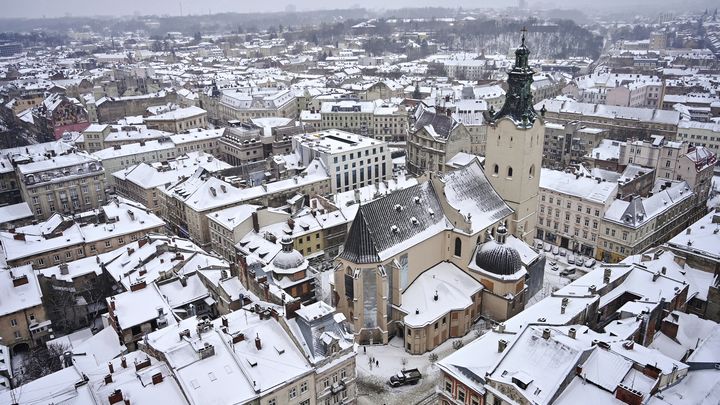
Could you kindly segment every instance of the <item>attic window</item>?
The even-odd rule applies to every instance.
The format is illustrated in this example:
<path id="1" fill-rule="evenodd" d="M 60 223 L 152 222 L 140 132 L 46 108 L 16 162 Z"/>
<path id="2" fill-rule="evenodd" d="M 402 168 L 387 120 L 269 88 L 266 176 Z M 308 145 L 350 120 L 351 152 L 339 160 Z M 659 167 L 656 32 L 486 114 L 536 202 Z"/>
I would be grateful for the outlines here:
<path id="1" fill-rule="evenodd" d="M 420 204 L 421 200 L 422 199 L 418 196 L 416 196 L 415 198 L 414 196 L 414 201 L 416 204 Z"/>
<path id="2" fill-rule="evenodd" d="M 279 355 L 281 355 L 285 353 L 285 350 L 283 349 L 279 349 L 281 348 L 274 347 L 278 354 Z"/>
<path id="3" fill-rule="evenodd" d="M 394 209 L 398 212 L 402 211 L 403 207 L 399 204 L 395 204 Z"/>
<path id="4" fill-rule="evenodd" d="M 257 365 L 257 361 L 248 359 L 246 359 L 248 363 L 251 367 L 256 367 Z"/>
<path id="5" fill-rule="evenodd" d="M 392 232 L 396 234 L 399 233 L 399 229 L 396 225 L 392 225 L 390 228 Z"/>
<path id="6" fill-rule="evenodd" d="M 419 222 L 416 217 L 415 218 L 414 216 L 410 218 L 410 222 L 414 225 L 418 225 Z"/>

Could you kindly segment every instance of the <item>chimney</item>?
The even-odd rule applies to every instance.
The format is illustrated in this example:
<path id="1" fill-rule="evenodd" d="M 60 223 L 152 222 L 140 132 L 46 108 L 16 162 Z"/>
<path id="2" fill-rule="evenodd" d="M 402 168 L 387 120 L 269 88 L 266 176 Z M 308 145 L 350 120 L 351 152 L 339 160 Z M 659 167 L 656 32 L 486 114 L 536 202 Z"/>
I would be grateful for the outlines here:
<path id="1" fill-rule="evenodd" d="M 134 292 L 145 288 L 146 287 L 146 283 L 144 279 L 135 282 L 130 285 L 130 290 Z"/>
<path id="2" fill-rule="evenodd" d="M 135 363 L 135 367 L 136 371 L 139 371 L 150 366 L 151 364 L 150 358 L 148 356 L 146 359 L 140 362 L 137 362 Z"/>
<path id="3" fill-rule="evenodd" d="M 262 343 L 260 338 L 259 337 L 259 333 L 256 337 L 255 341 L 255 345 L 257 350 L 261 350 L 262 348 Z"/>
<path id="4" fill-rule="evenodd" d="M 634 341 L 630 340 L 623 343 L 623 348 L 625 348 L 627 350 L 632 350 L 634 347 Z"/>
<path id="5" fill-rule="evenodd" d="M 122 356 L 121 359 L 121 365 L 123 368 L 127 368 L 127 362 L 125 356 Z"/>
<path id="6" fill-rule="evenodd" d="M 609 268 L 605 268 L 604 270 L 603 283 L 605 284 L 609 284 L 611 275 L 611 269 Z"/>
<path id="7" fill-rule="evenodd" d="M 640 392 L 623 384 L 619 384 L 615 391 L 615 398 L 629 405 L 641 405 L 643 402 L 643 394 Z"/>
<path id="8" fill-rule="evenodd" d="M 180 283 L 182 286 L 183 287 L 187 287 L 187 281 L 186 277 L 182 276 L 180 276 L 179 279 Z"/>
<path id="9" fill-rule="evenodd" d="M 434 301 L 438 301 L 438 297 L 439 298 L 437 290 L 436 289 L 434 296 Z"/>
<path id="10" fill-rule="evenodd" d="M 155 386 L 156 385 L 160 383 L 163 382 L 163 377 L 162 373 L 158 372 L 152 376 L 152 382 Z"/>
<path id="11" fill-rule="evenodd" d="M 110 306 L 113 311 L 116 309 L 115 297 L 114 296 L 110 298 Z"/>
<path id="12" fill-rule="evenodd" d="M 596 294 L 597 290 L 597 289 L 595 285 L 591 285 L 589 288 L 589 293 L 592 295 Z"/>
<path id="13" fill-rule="evenodd" d="M 505 324 L 503 323 L 499 323 L 497 327 L 497 332 L 500 333 L 504 333 L 505 331 Z"/>
<path id="14" fill-rule="evenodd" d="M 669 320 L 667 318 L 662 321 L 661 326 L 661 332 L 668 337 L 674 340 L 677 336 L 678 328 L 678 324 L 674 322 Z"/>
<path id="15" fill-rule="evenodd" d="M 23 274 L 22 276 L 16 277 L 13 278 L 13 285 L 14 287 L 18 287 L 23 285 L 28 284 L 29 280 L 27 275 Z"/>
<path id="16" fill-rule="evenodd" d="M 148 241 L 147 237 L 143 238 L 138 241 L 138 247 L 140 248 L 147 244 L 148 242 Z"/>
<path id="17" fill-rule="evenodd" d="M 542 334 L 543 339 L 547 340 L 550 338 L 551 334 L 550 328 L 544 328 Z"/>
<path id="18" fill-rule="evenodd" d="M 108 362 L 108 367 L 110 375 L 111 374 L 114 372 L 114 367 L 112 363 L 113 362 Z"/>
<path id="19" fill-rule="evenodd" d="M 239 333 L 235 335 L 234 335 L 232 339 L 232 342 L 233 344 L 244 341 L 245 339 L 245 337 L 243 333 Z"/>
<path id="20" fill-rule="evenodd" d="M 573 339 L 577 338 L 576 337 L 576 329 L 574 328 L 570 328 L 568 331 L 568 336 Z"/>
<path id="21" fill-rule="evenodd" d="M 111 374 L 107 374 L 104 378 L 104 382 L 106 385 L 112 383 L 113 381 L 112 375 Z"/>
<path id="22" fill-rule="evenodd" d="M 224 327 L 228 327 L 229 323 L 227 318 L 226 316 L 222 316 L 221 320 L 222 324 Z"/>
<path id="23" fill-rule="evenodd" d="M 655 272 L 652 277 L 652 281 L 654 282 L 658 280 L 657 279 L 660 277 L 660 272 Z"/>
<path id="24" fill-rule="evenodd" d="M 259 223 L 257 211 L 253 211 L 252 214 L 252 219 L 253 229 L 256 233 L 259 232 Z"/>
<path id="25" fill-rule="evenodd" d="M 67 275 L 69 274 L 69 270 L 68 265 L 67 263 L 61 263 L 59 266 L 60 274 L 63 275 Z"/>
<path id="26" fill-rule="evenodd" d="M 508 343 L 507 340 L 503 339 L 499 339 L 498 342 L 498 353 L 502 353 L 505 349 L 506 348 Z"/>
<path id="27" fill-rule="evenodd" d="M 108 396 L 108 400 L 110 405 L 123 401 L 123 395 L 121 390 L 120 389 L 116 389 L 113 393 Z"/>

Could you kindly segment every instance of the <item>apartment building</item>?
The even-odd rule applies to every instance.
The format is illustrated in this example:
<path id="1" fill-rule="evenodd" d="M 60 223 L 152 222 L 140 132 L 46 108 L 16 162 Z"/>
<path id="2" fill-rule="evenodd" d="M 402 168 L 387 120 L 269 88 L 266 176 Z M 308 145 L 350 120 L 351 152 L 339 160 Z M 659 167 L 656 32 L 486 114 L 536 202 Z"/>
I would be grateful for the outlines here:
<path id="1" fill-rule="evenodd" d="M 162 162 L 141 163 L 116 172 L 112 174 L 112 184 L 117 194 L 140 203 L 158 215 L 162 214 L 160 187 L 174 182 L 183 177 L 187 178 L 194 174 L 198 169 L 211 173 L 231 168 L 232 166 L 200 150 L 201 151 L 190 152 Z"/>
<path id="2" fill-rule="evenodd" d="M 424 109 L 421 105 L 415 113 L 416 119 L 408 134 L 406 164 L 409 172 L 419 175 L 427 171 L 436 172 L 444 172 L 445 164 L 458 153 L 471 151 L 471 135 L 465 126 L 453 118 L 450 113 L 446 114 L 428 109 Z"/>
<path id="3" fill-rule="evenodd" d="M 101 160 L 105 169 L 105 175 L 108 181 L 112 178 L 112 173 L 143 163 L 161 162 L 194 151 L 203 151 L 217 156 L 220 149 L 219 141 L 225 129 L 217 129 L 203 130 L 197 129 L 187 133 L 172 135 L 160 139 L 128 144 L 116 144 L 112 147 L 98 151 L 92 154 Z"/>
<path id="4" fill-rule="evenodd" d="M 587 126 L 609 130 L 610 135 L 613 139 L 626 140 L 630 138 L 648 138 L 652 135 L 660 135 L 668 139 L 675 139 L 680 119 L 680 113 L 676 111 L 669 111 L 652 108 L 627 107 L 593 103 L 585 103 L 562 99 L 548 99 L 535 104 L 537 109 L 545 108 L 545 119 L 555 122 L 566 122 L 577 121 Z"/>
<path id="5" fill-rule="evenodd" d="M 83 152 L 77 152 L 64 155 L 52 156 L 48 159 L 19 164 L 16 169 L 22 199 L 30 205 L 36 219 L 41 220 L 46 219 L 55 213 L 72 214 L 97 208 L 106 203 L 106 173 L 101 160 L 94 156 Z"/>
<path id="6" fill-rule="evenodd" d="M 305 171 L 292 178 L 264 184 L 258 186 L 240 189 L 220 179 L 198 172 L 189 177 L 161 190 L 164 199 L 162 212 L 172 230 L 183 237 L 188 237 L 203 248 L 212 244 L 208 217 L 217 211 L 235 206 L 254 203 L 274 207 L 287 204 L 290 199 L 296 198 L 298 194 L 305 195 L 325 194 L 330 192 L 330 179 L 322 164 L 312 160 Z"/>
<path id="7" fill-rule="evenodd" d="M 144 119 L 145 123 L 149 129 L 155 129 L 172 133 L 180 133 L 198 128 L 207 128 L 207 112 L 202 108 L 194 106 L 172 109 L 167 108 L 155 109 L 154 114 Z"/>
<path id="8" fill-rule="evenodd" d="M 609 131 L 605 129 L 588 127 L 577 122 L 557 123 L 545 121 L 545 133 L 543 151 L 543 167 L 559 170 L 564 169 L 573 164 L 584 162 L 586 156 L 590 155 L 592 150 L 600 145 L 602 140 L 607 139 Z"/>
<path id="9" fill-rule="evenodd" d="M 82 133 L 84 150 L 91 153 L 118 145 L 125 145 L 135 143 L 161 139 L 171 135 L 171 133 L 154 129 L 148 129 L 146 125 L 134 124 L 130 125 L 122 124 L 117 125 L 99 124 L 92 124 Z"/>
<path id="10" fill-rule="evenodd" d="M 73 216 L 67 216 L 55 212 L 48 220 L 35 224 L 0 233 L 3 252 L 8 264 L 12 266 L 32 264 L 35 269 L 40 269 L 106 252 L 142 238 L 149 232 L 160 232 L 166 224 L 140 204 L 120 198 L 116 199 L 98 209 L 84 212 Z"/>
<path id="11" fill-rule="evenodd" d="M 596 259 L 611 263 L 619 262 L 628 256 L 640 254 L 650 247 L 666 242 L 687 227 L 691 219 L 696 200 L 695 195 L 688 183 L 684 181 L 671 182 L 658 181 L 651 196 L 645 198 L 635 195 L 630 201 L 616 200 L 608 207 L 603 218 L 598 238 L 596 253 Z"/>
<path id="12" fill-rule="evenodd" d="M 659 181 L 665 181 L 669 180 L 676 181 L 682 180 L 687 182 L 695 195 L 695 206 L 704 207 L 711 185 L 714 166 L 717 159 L 716 154 L 708 148 L 701 146 L 693 147 L 684 141 L 668 141 L 659 136 L 652 136 L 650 141 L 630 141 L 620 144 L 618 164 L 622 167 L 629 164 L 634 164 L 655 169 L 655 179 Z M 699 215 L 705 214 L 702 211 Z"/>
<path id="13" fill-rule="evenodd" d="M 618 183 L 604 181 L 591 177 L 542 168 L 540 178 L 540 196 L 538 210 L 537 238 L 551 243 L 586 256 L 594 257 L 595 250 L 605 213 L 615 199 L 618 189 Z"/>
<path id="14" fill-rule="evenodd" d="M 331 129 L 309 134 L 295 135 L 293 139 L 293 149 L 298 156 L 300 161 L 306 168 L 314 158 L 320 161 L 330 178 L 332 193 L 349 190 L 384 181 L 392 177 L 392 161 L 389 147 L 386 142 L 380 141 L 372 138 L 343 131 Z"/>
<path id="15" fill-rule="evenodd" d="M 684 120 L 678 124 L 677 139 L 679 141 L 684 141 L 697 146 L 705 146 L 717 154 L 720 150 L 720 123 L 709 123 Z"/>
<path id="16" fill-rule="evenodd" d="M 660 108 L 664 92 L 663 83 L 659 77 L 655 76 L 635 74 L 605 72 L 603 73 L 594 73 L 574 78 L 562 91 L 564 95 L 568 95 L 581 102 L 630 107 Z"/>
<path id="17" fill-rule="evenodd" d="M 242 120 L 265 117 L 280 117 L 295 118 L 298 113 L 294 93 L 288 89 L 265 88 L 241 88 L 237 89 L 226 89 L 214 91 L 209 95 L 201 93 L 200 106 L 208 111 L 208 118 L 221 121 Z"/>
<path id="18" fill-rule="evenodd" d="M 386 141 L 404 141 L 408 128 L 408 114 L 405 107 L 381 100 L 369 101 L 357 101 L 347 100 L 335 102 L 323 102 L 320 111 L 321 129 L 338 129 Z"/>
<path id="19" fill-rule="evenodd" d="M 42 300 L 43 295 L 36 275 L 30 264 L 0 270 L 0 291 L 2 291 L 2 301 L 0 305 L 0 337 L 4 346 L 8 346 L 13 353 L 27 350 L 43 343 L 47 338 L 51 330 L 51 322 L 48 318 Z"/>

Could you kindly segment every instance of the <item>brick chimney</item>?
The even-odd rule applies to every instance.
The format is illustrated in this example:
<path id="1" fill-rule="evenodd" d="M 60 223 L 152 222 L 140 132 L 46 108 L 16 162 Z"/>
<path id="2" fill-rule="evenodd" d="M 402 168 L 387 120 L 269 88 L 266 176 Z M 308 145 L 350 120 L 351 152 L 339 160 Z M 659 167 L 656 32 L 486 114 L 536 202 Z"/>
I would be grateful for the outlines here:
<path id="1" fill-rule="evenodd" d="M 260 338 L 259 337 L 259 333 L 256 337 L 255 341 L 255 345 L 257 350 L 261 350 L 262 348 L 262 343 Z"/>

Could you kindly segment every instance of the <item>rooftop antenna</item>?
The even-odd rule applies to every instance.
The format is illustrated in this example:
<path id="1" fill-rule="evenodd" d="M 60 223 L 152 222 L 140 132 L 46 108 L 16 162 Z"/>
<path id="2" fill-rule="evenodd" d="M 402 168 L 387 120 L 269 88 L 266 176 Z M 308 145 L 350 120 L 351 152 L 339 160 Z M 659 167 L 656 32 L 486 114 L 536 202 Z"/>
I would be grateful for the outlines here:
<path id="1" fill-rule="evenodd" d="M 183 15 L 182 6 L 182 1 L 179 1 L 180 17 L 184 16 Z"/>

